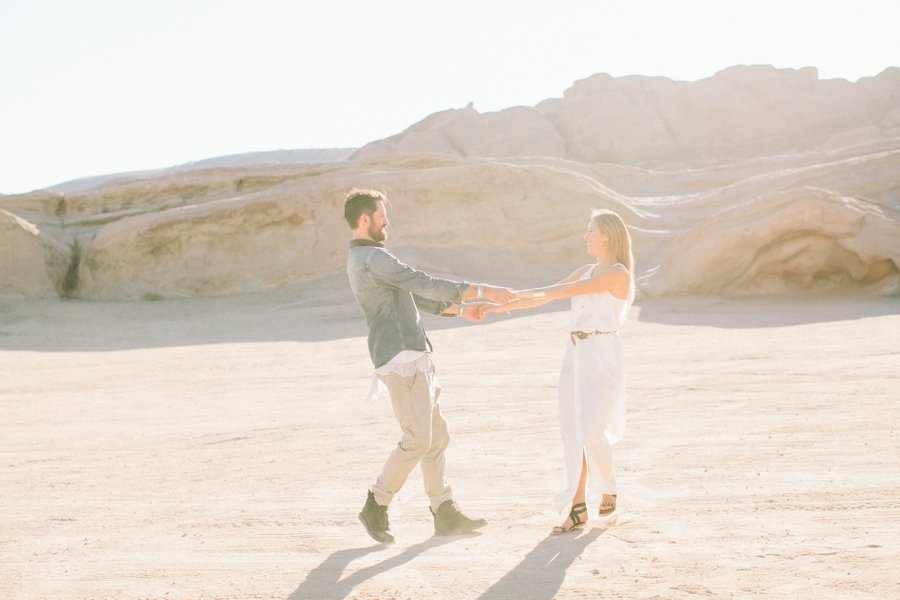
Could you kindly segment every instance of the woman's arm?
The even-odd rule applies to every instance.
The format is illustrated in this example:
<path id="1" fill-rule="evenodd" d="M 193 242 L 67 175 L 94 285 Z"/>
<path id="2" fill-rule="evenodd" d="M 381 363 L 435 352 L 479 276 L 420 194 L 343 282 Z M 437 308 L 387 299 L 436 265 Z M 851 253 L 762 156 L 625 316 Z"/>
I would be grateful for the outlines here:
<path id="1" fill-rule="evenodd" d="M 484 309 L 486 313 L 490 313 L 507 312 L 515 310 L 520 310 L 532 308 L 546 304 L 555 298 L 546 298 L 541 299 L 524 297 L 521 297 L 506 304 L 488 305 Z M 563 285 L 578 281 L 585 272 L 593 266 L 589 264 L 581 267 L 565 278 L 552 286 Z"/>
<path id="2" fill-rule="evenodd" d="M 515 310 L 520 310 L 532 308 L 546 304 L 551 300 L 538 300 L 525 298 L 521 298 L 505 304 L 489 304 L 485 306 L 484 311 L 486 313 L 496 313 L 507 312 Z"/>
<path id="3" fill-rule="evenodd" d="M 549 301 L 573 297 L 578 295 L 608 291 L 614 296 L 621 299 L 627 298 L 630 284 L 630 274 L 622 268 L 612 268 L 601 274 L 584 280 L 566 281 L 550 286 L 517 292 L 521 297 L 541 301 Z"/>

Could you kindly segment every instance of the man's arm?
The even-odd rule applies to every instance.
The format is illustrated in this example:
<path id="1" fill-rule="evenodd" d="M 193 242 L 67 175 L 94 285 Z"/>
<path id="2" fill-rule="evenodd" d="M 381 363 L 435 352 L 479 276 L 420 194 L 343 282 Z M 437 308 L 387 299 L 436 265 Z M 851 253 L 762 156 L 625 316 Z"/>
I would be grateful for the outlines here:
<path id="1" fill-rule="evenodd" d="M 443 316 L 454 317 L 462 317 L 471 321 L 483 321 L 486 315 L 485 308 L 491 304 L 484 302 L 466 302 L 468 303 L 452 304 L 444 311 Z"/>
<path id="2" fill-rule="evenodd" d="M 417 270 L 403 263 L 387 251 L 383 250 L 372 253 L 369 263 L 370 272 L 379 282 L 408 291 L 423 298 L 454 303 L 480 298 L 484 298 L 493 302 L 506 303 L 515 297 L 511 289 L 481 284 L 473 284 L 434 277 L 422 271 Z"/>
<path id="3" fill-rule="evenodd" d="M 434 277 L 422 271 L 417 270 L 403 263 L 387 251 L 382 250 L 372 253 L 368 265 L 371 275 L 380 283 L 408 291 L 423 299 L 453 303 L 461 301 L 462 297 L 472 286 L 466 282 L 458 282 Z"/>
<path id="4" fill-rule="evenodd" d="M 462 317 L 472 321 L 482 321 L 485 317 L 485 312 L 484 307 L 489 306 L 488 303 L 480 302 L 458 303 L 442 302 L 429 299 L 413 294 L 413 298 L 416 305 L 422 311 L 433 315 L 445 317 Z"/>
<path id="5" fill-rule="evenodd" d="M 483 284 L 470 284 L 468 289 L 461 295 L 461 300 L 485 299 L 493 303 L 504 303 L 509 302 L 516 297 L 514 293 L 511 289 Z"/>
<path id="6" fill-rule="evenodd" d="M 438 301 L 412 293 L 413 299 L 418 309 L 429 314 L 440 316 L 457 316 L 457 312 L 450 311 L 450 307 L 458 307 L 458 305 L 449 301 Z"/>

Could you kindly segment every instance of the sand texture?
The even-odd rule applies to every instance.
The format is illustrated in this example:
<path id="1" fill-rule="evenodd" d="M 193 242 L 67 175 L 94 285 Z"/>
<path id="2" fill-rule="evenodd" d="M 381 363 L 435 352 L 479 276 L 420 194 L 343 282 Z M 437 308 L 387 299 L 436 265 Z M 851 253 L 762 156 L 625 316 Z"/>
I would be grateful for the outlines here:
<path id="1" fill-rule="evenodd" d="M 661 598 L 888 598 L 900 596 L 900 478 L 899 474 L 900 304 L 897 299 L 795 300 L 654 299 L 637 304 L 623 334 L 629 386 L 628 432 L 616 449 L 621 490 L 619 523 L 556 539 L 546 534 L 559 521 L 550 504 L 561 478 L 561 449 L 556 430 L 555 387 L 566 327 L 565 311 L 534 313 L 470 324 L 428 317 L 446 414 L 454 438 L 448 450 L 448 474 L 462 508 L 491 522 L 478 536 L 435 538 L 417 471 L 390 507 L 397 543 L 387 548 L 371 542 L 356 519 L 368 487 L 399 435 L 387 401 L 366 402 L 370 372 L 362 321 L 347 295 L 304 286 L 284 295 L 135 303 L 35 301 L 5 303 L 0 314 L 0 404 L 4 416 L 0 436 L 0 597 L 17 600 L 79 598 L 484 599 Z"/>

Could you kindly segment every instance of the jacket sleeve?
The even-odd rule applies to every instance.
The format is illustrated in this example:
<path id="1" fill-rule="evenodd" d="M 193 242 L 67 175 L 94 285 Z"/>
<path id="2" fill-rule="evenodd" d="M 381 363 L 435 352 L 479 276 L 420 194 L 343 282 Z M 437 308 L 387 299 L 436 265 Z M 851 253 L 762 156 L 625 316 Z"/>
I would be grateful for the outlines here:
<path id="1" fill-rule="evenodd" d="M 433 315 L 450 317 L 456 315 L 445 315 L 444 312 L 454 302 L 444 301 L 440 301 L 434 300 L 413 294 L 413 299 L 418 309 L 422 311 Z"/>
<path id="2" fill-rule="evenodd" d="M 465 282 L 459 282 L 433 277 L 422 271 L 416 270 L 402 262 L 385 250 L 380 250 L 371 254 L 368 263 L 370 275 L 382 285 L 390 286 L 410 292 L 425 299 L 451 303 L 458 303 L 463 293 L 470 285 Z"/>

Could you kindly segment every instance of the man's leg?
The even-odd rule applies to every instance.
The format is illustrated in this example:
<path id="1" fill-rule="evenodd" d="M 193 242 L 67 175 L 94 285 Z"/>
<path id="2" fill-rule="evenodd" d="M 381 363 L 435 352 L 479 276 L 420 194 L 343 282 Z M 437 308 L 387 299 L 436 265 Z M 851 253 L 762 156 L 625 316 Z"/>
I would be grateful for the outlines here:
<path id="1" fill-rule="evenodd" d="M 381 377 L 390 393 L 394 413 L 402 432 L 401 440 L 389 456 L 371 491 L 379 505 L 386 506 L 391 502 L 395 493 L 402 487 L 412 470 L 429 450 L 432 444 L 432 395 L 429 388 L 430 378 L 426 373 L 418 372 L 412 377 L 403 377 L 394 373 Z"/>
<path id="2" fill-rule="evenodd" d="M 431 387 L 434 391 L 434 404 L 432 412 L 431 439 L 431 446 L 421 460 L 421 466 L 425 491 L 429 498 L 432 511 L 436 512 L 442 503 L 452 498 L 452 491 L 445 478 L 445 452 L 450 440 L 449 431 L 445 420 L 442 415 L 438 401 L 441 389 L 432 383 Z M 433 382 L 433 372 L 428 378 Z"/>
<path id="3" fill-rule="evenodd" d="M 452 492 L 445 478 L 445 463 L 444 452 L 449 443 L 449 431 L 439 405 L 440 388 L 434 380 L 434 370 L 432 365 L 428 374 L 434 402 L 432 414 L 432 444 L 421 460 L 424 486 L 430 501 L 430 509 L 434 518 L 435 530 L 436 535 L 453 535 L 469 533 L 486 525 L 485 519 L 472 519 L 461 513 L 457 505 L 452 499 Z"/>

